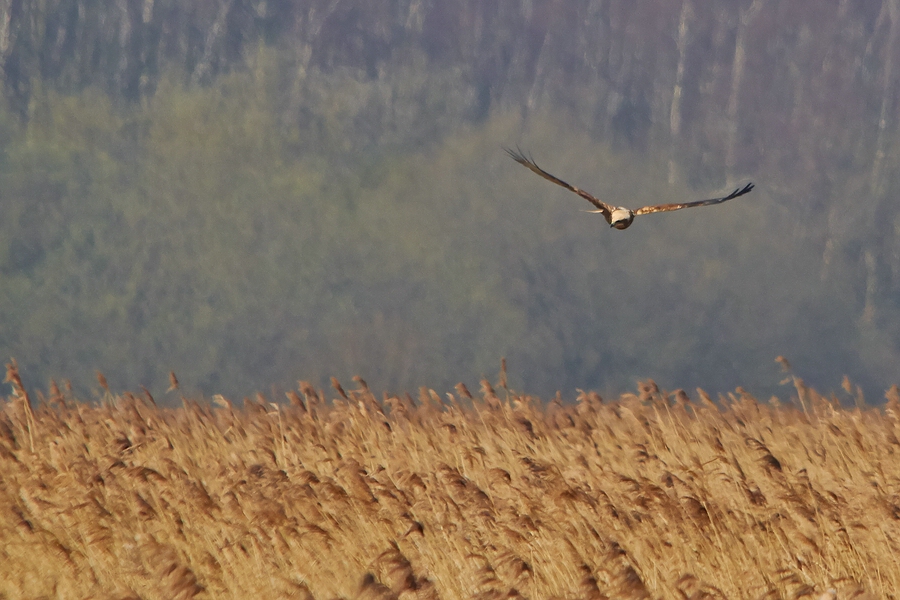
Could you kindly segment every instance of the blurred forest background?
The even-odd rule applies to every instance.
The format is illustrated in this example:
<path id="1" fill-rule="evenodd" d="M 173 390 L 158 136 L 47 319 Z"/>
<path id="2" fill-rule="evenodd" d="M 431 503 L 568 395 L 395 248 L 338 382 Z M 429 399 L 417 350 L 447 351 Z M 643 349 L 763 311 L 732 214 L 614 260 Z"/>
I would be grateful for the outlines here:
<path id="1" fill-rule="evenodd" d="M 612 394 L 633 387 L 636 378 L 654 377 L 663 387 L 728 391 L 739 385 L 758 395 L 778 391 L 778 354 L 792 359 L 798 375 L 825 389 L 837 389 L 845 373 L 874 399 L 900 379 L 900 106 L 900 0 L 735 0 L 710 4 L 693 0 L 296 0 L 0 0 L 0 353 L 17 358 L 27 384 L 44 387 L 50 377 L 71 379 L 76 388 L 90 391 L 99 368 L 114 388 L 164 390 L 173 369 L 187 389 L 231 395 L 360 373 L 373 388 L 398 392 L 426 385 L 442 390 L 498 372 L 501 355 L 508 359 L 510 386 L 545 396 L 587 387 Z M 501 146 L 522 146 L 542 167 L 614 203 L 632 206 L 706 197 L 753 180 L 755 193 L 722 206 L 640 218 L 627 232 L 612 231 L 581 199 L 534 176 L 505 156 Z"/>

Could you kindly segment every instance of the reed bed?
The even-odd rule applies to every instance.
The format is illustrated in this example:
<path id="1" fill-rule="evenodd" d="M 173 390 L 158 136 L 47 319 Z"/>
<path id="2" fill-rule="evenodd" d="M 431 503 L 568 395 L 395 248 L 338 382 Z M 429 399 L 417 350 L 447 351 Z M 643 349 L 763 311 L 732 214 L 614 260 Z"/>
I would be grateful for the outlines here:
<path id="1" fill-rule="evenodd" d="M 701 390 L 691 399 L 683 392 L 665 393 L 651 382 L 611 402 L 584 392 L 573 402 L 540 400 L 485 382 L 475 398 L 462 386 L 444 396 L 423 388 L 416 398 L 373 394 L 361 379 L 347 392 L 337 383 L 329 396 L 304 382 L 282 402 L 260 396 L 236 405 L 219 395 L 210 402 L 183 399 L 180 408 L 158 407 L 148 393 L 111 393 L 94 404 L 77 402 L 54 386 L 38 398 L 28 398 L 13 364 L 6 374 L 13 391 L 0 405 L 0 598 L 358 598 L 362 599 L 623 598 L 709 599 L 716 598 L 893 598 L 900 587 L 900 399 L 895 388 L 884 407 L 844 407 L 793 380 L 792 399 L 763 403 L 740 391 L 712 402 Z"/>

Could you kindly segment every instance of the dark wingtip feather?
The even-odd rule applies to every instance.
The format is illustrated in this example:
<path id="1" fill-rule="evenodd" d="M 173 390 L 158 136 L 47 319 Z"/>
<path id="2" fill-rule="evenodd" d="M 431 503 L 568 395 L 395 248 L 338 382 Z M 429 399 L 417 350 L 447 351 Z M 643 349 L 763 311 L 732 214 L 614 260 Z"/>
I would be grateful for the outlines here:
<path id="1" fill-rule="evenodd" d="M 524 154 L 521 149 L 517 145 L 515 151 L 509 148 L 504 146 L 503 148 L 512 159 L 521 164 L 532 162 Z"/>
<path id="2" fill-rule="evenodd" d="M 751 182 L 742 188 L 738 188 L 734 190 L 731 194 L 724 198 L 724 200 L 730 200 L 750 192 L 754 189 L 755 185 Z"/>

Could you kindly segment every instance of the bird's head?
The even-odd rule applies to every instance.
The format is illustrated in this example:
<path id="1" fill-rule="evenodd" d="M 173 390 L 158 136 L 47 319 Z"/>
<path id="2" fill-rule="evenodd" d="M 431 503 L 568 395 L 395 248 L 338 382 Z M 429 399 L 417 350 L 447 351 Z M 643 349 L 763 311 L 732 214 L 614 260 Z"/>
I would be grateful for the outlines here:
<path id="1" fill-rule="evenodd" d="M 630 226 L 634 218 L 634 212 L 628 208 L 622 207 L 617 207 L 612 212 L 610 216 L 610 223 L 611 227 L 622 230 Z"/>

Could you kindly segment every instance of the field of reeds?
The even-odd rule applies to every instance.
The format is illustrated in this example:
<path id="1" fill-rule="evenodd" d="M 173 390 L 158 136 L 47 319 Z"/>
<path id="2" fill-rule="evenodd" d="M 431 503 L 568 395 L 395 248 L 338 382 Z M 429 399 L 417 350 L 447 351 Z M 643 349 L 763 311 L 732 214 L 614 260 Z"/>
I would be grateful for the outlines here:
<path id="1" fill-rule="evenodd" d="M 417 398 L 373 394 L 361 379 L 346 391 L 337 383 L 328 395 L 304 383 L 280 401 L 262 396 L 235 404 L 219 395 L 210 402 L 182 399 L 179 408 L 159 407 L 148 393 L 112 393 L 89 405 L 52 385 L 48 392 L 27 394 L 12 363 L 6 372 L 11 393 L 0 405 L 0 598 L 367 598 L 679 598 L 893 598 L 900 587 L 900 398 L 894 388 L 883 407 L 843 406 L 794 380 L 781 401 L 760 402 L 740 391 L 714 401 L 701 392 L 667 394 L 649 382 L 613 401 L 592 393 L 544 402 L 512 391 L 485 381 L 475 398 L 461 384 L 452 395 L 422 389 Z"/>

